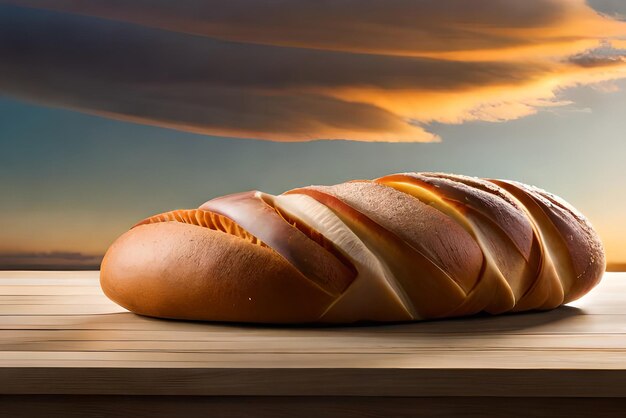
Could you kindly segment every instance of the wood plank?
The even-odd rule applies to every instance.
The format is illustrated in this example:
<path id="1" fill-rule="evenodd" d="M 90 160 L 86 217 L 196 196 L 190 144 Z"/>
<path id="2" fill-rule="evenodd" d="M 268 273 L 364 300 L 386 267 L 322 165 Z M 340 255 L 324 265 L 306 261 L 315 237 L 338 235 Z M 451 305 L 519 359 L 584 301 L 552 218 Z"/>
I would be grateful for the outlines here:
<path id="1" fill-rule="evenodd" d="M 493 350 L 504 349 L 508 350 L 553 349 L 626 351 L 626 334 L 579 334 L 563 335 L 556 339 L 551 335 L 506 335 L 496 338 L 490 336 L 459 334 L 406 335 L 392 335 L 383 342 L 378 337 L 365 334 L 344 335 L 338 338 L 337 334 L 316 332 L 306 337 L 307 343 L 303 348 L 302 339 L 293 336 L 232 334 L 228 333 L 212 333 L 147 331 L 105 330 L 87 332 L 79 330 L 53 331 L 43 330 L 17 331 L 0 331 L 0 350 L 9 351 L 126 351 L 207 352 L 271 353 L 411 353 L 426 349 L 441 350 Z"/>
<path id="2" fill-rule="evenodd" d="M 599 286 L 581 300 L 552 311 L 495 316 L 483 315 L 466 318 L 398 324 L 346 326 L 278 326 L 208 323 L 154 319 L 132 314 L 108 300 L 99 289 L 97 272 L 0 272 L 0 393 L 25 394 L 149 394 L 227 396 L 328 396 L 603 396 L 626 397 L 626 273 L 608 274 Z"/>
<path id="3" fill-rule="evenodd" d="M 41 285 L 37 286 L 21 285 L 6 285 L 0 286 L 0 295 L 6 296 L 13 295 L 62 295 L 66 296 L 89 295 L 101 295 L 102 291 L 99 285 L 81 286 L 76 286 L 69 284 L 65 285 Z"/>
<path id="4" fill-rule="evenodd" d="M 97 314 L 106 314 L 122 312 L 127 312 L 127 310 L 115 304 L 109 304 L 59 304 L 55 305 L 47 304 L 41 304 L 37 305 L 33 304 L 14 304 L 0 305 L 0 317 L 3 315 L 12 315 L 16 316 L 25 315 L 74 315 Z"/>
<path id="5" fill-rule="evenodd" d="M 295 335 L 310 335 L 313 330 L 333 331 L 342 334 L 365 332 L 372 334 L 449 334 L 449 333 L 498 335 L 503 334 L 552 334 L 557 335 L 577 333 L 599 334 L 626 333 L 626 315 L 586 315 L 560 308 L 551 312 L 527 313 L 504 316 L 482 316 L 469 318 L 401 324 L 343 327 L 294 327 L 209 323 L 186 321 L 165 320 L 141 316 L 126 312 L 101 315 L 10 315 L 0 316 L 0 329 L 82 329 L 145 330 L 215 332 L 234 332 L 251 334 L 276 333 L 291 333 Z"/>
<path id="6" fill-rule="evenodd" d="M 146 362 L 152 365 L 162 362 L 164 367 L 238 368 L 243 369 L 268 368 L 279 370 L 290 368 L 397 368 L 480 369 L 484 368 L 511 369 L 587 369 L 618 370 L 625 373 L 626 351 L 606 349 L 590 350 L 549 349 L 525 350 L 468 350 L 436 350 L 422 349 L 407 353 L 372 353 L 286 353 L 204 352 L 94 351 L 3 351 L 0 360 L 0 367 L 12 367 L 30 365 L 52 367 L 68 366 L 77 361 L 91 361 L 94 367 L 136 367 L 139 362 Z"/>
<path id="7" fill-rule="evenodd" d="M 97 295 L 82 295 L 70 297 L 63 295 L 8 295 L 0 296 L 0 305 L 55 305 L 80 304 L 84 305 L 103 304 L 116 304 L 103 294 Z"/>
<path id="8" fill-rule="evenodd" d="M 333 368 L 293 368 L 281 370 L 279 374 L 273 369 L 170 368 L 145 367 L 127 368 L 104 367 L 98 368 L 64 367 L 59 368 L 19 367 L 3 369 L 3 377 L 0 381 L 0 393 L 5 394 L 161 395 L 208 396 L 389 396 L 394 397 L 417 396 L 457 396 L 560 397 L 626 397 L 626 377 L 623 372 L 612 370 L 518 370 L 513 374 L 510 370 L 488 369 L 397 369 L 381 368 L 369 369 Z"/>
<path id="9" fill-rule="evenodd" d="M 263 353 L 276 354 L 363 354 L 384 355 L 407 354 L 424 355 L 424 351 L 437 349 L 441 353 L 455 352 L 449 356 L 457 355 L 457 352 L 476 351 L 482 351 L 486 353 L 501 352 L 516 352 L 520 355 L 526 355 L 528 351 L 537 351 L 541 352 L 573 350 L 590 357 L 595 355 L 599 356 L 610 353 L 614 359 L 625 360 L 626 349 L 621 341 L 607 347 L 595 341 L 591 341 L 573 346 L 551 346 L 540 341 L 526 341 L 518 343 L 491 345 L 485 345 L 469 342 L 451 347 L 431 345 L 426 347 L 408 347 L 404 348 L 388 347 L 372 347 L 371 345 L 338 347 L 334 346 L 321 346 L 317 344 L 312 348 L 303 349 L 301 345 L 293 345 L 263 344 L 260 348 L 258 343 L 239 344 L 235 342 L 218 344 L 211 342 L 185 341 L 99 341 L 89 340 L 83 341 L 17 342 L 0 345 L 2 351 L 38 352 L 32 356 L 40 358 L 39 352 L 127 352 L 148 353 L 152 352 L 161 353 L 199 353 L 210 354 L 214 357 L 223 354 L 225 359 L 231 354 L 259 354 Z M 607 342 L 603 339 L 602 344 Z"/>
<path id="10" fill-rule="evenodd" d="M 99 270 L 70 271 L 58 270 L 51 271 L 33 270 L 14 270 L 12 271 L 0 271 L 0 279 L 7 278 L 32 279 L 47 279 L 52 278 L 71 279 L 78 278 L 82 279 L 85 278 L 98 279 L 99 275 Z"/>
<path id="11" fill-rule="evenodd" d="M 42 395 L 27 396 L 0 396 L 0 402 L 8 416 L 15 418 L 37 416 L 71 418 L 107 417 L 112 418 L 171 417 L 175 418 L 238 417 L 271 418 L 295 417 L 304 418 L 334 417 L 353 418 L 452 417 L 461 416 L 466 418 L 515 417 L 543 417 L 620 416 L 626 408 L 626 400 L 618 398 L 601 398 L 483 397 L 341 397 L 333 396 L 312 398 L 304 396 L 295 397 L 267 397 L 251 396 L 217 397 L 187 396 L 182 400 L 175 396 L 128 396 L 120 395 L 98 396 L 89 395 L 75 396 L 52 396 Z"/>
<path id="12" fill-rule="evenodd" d="M 14 285 L 19 286 L 40 286 L 61 285 L 84 286 L 92 286 L 99 287 L 99 277 L 52 277 L 48 278 L 34 277 L 7 277 L 0 275 L 0 286 Z"/>

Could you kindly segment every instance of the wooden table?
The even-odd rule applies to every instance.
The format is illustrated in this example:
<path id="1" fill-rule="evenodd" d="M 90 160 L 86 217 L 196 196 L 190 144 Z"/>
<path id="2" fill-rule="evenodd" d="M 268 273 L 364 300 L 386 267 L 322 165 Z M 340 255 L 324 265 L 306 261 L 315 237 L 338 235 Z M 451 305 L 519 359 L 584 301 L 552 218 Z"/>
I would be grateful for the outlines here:
<path id="1" fill-rule="evenodd" d="M 269 327 L 170 321 L 137 316 L 107 300 L 98 286 L 98 272 L 0 272 L 0 416 L 14 417 L 32 415 L 73 417 L 106 416 L 161 416 L 200 417 L 245 416 L 284 417 L 366 416 L 371 417 L 416 416 L 573 416 L 602 412 L 610 416 L 624 416 L 626 401 L 626 273 L 607 273 L 601 284 L 583 299 L 553 311 L 379 326 L 335 327 Z"/>

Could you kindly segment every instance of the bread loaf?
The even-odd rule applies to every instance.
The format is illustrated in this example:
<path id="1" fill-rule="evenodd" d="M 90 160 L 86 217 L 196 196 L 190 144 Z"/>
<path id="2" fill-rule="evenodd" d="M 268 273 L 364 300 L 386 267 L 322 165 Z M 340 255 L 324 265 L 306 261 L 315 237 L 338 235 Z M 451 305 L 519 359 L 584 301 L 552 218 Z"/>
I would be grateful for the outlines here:
<path id="1" fill-rule="evenodd" d="M 105 255 L 101 268 L 101 286 L 107 297 L 137 314 L 176 319 L 270 323 L 337 323 L 407 321 L 470 315 L 482 312 L 493 314 L 531 310 L 548 310 L 583 296 L 599 282 L 606 265 L 601 241 L 586 218 L 565 201 L 541 189 L 514 181 L 485 179 L 439 173 L 401 173 L 370 180 L 358 180 L 331 186 L 309 186 L 274 195 L 253 191 L 211 199 L 196 209 L 171 211 L 142 220 L 114 242 Z"/>

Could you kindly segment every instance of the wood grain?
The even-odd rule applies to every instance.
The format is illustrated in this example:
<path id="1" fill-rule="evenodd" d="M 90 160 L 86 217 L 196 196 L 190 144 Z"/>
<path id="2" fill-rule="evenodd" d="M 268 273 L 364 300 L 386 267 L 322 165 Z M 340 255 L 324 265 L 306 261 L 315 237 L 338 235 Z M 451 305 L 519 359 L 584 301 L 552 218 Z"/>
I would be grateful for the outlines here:
<path id="1" fill-rule="evenodd" d="M 19 396 L 0 396 L 0 402 L 6 415 L 12 418 L 31 417 L 94 418 L 161 417 L 184 418 L 228 417 L 272 418 L 296 417 L 301 418 L 349 418 L 458 417 L 470 418 L 515 417 L 531 418 L 536 417 L 567 417 L 571 418 L 588 416 L 597 417 L 600 410 L 606 416 L 615 417 L 622 416 L 626 405 L 626 400 L 621 398 L 536 398 L 434 397 L 285 397 L 211 397 L 185 396 L 183 400 L 175 396 L 45 396 Z M 58 410 L 58 414 L 50 413 Z"/>
<path id="2" fill-rule="evenodd" d="M 0 394 L 11 395 L 6 405 L 14 405 L 18 395 L 39 395 L 142 396 L 147 395 L 337 397 L 472 397 L 476 396 L 520 398 L 573 397 L 626 398 L 626 273 L 607 273 L 599 286 L 582 299 L 553 311 L 497 316 L 481 315 L 469 318 L 401 324 L 325 327 L 259 326 L 162 320 L 134 315 L 108 300 L 99 289 L 98 272 L 0 272 Z M 57 401 L 40 397 L 38 406 Z M 405 404 L 416 405 L 417 399 Z"/>

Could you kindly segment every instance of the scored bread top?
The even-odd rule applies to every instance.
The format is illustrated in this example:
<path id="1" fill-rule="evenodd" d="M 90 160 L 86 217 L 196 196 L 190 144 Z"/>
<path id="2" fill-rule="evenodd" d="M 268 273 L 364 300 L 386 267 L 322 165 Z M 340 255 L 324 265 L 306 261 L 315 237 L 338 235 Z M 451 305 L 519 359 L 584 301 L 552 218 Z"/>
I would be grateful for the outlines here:
<path id="1" fill-rule="evenodd" d="M 583 295 L 597 284 L 606 266 L 601 242 L 588 220 L 567 202 L 540 189 L 512 181 L 483 179 L 443 173 L 399 173 L 375 179 L 353 181 L 333 186 L 312 186 L 294 189 L 277 196 L 253 191 L 212 199 L 196 209 L 172 211 L 145 219 L 119 239 L 106 254 L 101 275 L 102 286 L 112 299 L 134 311 L 148 315 L 197 319 L 257 322 L 319 322 L 400 321 L 468 315 L 483 311 L 491 313 L 553 308 Z M 139 282 L 153 291 L 151 301 L 137 296 Z M 257 293 L 260 298 L 242 308 L 241 301 Z M 193 301 L 188 308 L 178 306 L 186 297 Z M 176 284 L 171 293 L 177 297 L 167 298 L 167 288 Z M 147 256 L 151 251 L 162 256 L 159 260 Z M 243 254 L 256 254 L 253 261 Z M 283 308 L 272 306 L 272 299 Z"/>

